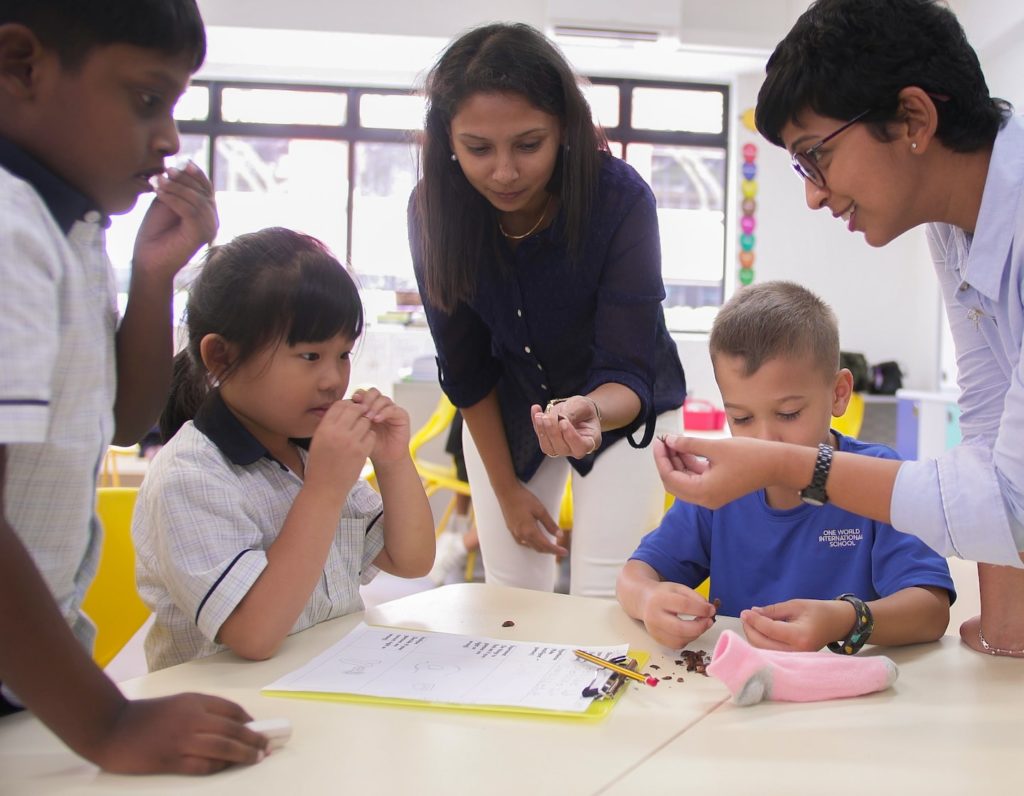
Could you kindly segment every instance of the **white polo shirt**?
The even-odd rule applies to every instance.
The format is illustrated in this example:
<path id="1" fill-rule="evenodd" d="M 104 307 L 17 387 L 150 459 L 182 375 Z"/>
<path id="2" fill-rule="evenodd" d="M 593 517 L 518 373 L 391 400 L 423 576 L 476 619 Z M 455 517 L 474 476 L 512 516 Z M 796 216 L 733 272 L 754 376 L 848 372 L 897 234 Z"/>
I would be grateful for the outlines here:
<path id="1" fill-rule="evenodd" d="M 148 666 L 154 670 L 221 651 L 226 647 L 215 640 L 221 627 L 267 565 L 266 551 L 277 537 L 303 483 L 297 475 L 271 457 L 214 393 L 153 459 L 139 495 L 132 524 L 139 593 L 157 616 L 145 642 Z M 384 546 L 381 497 L 365 481 L 358 481 L 348 496 L 319 581 L 290 632 L 298 632 L 314 624 L 363 609 L 358 585 L 371 581 L 378 571 L 373 562 Z"/>
<path id="2" fill-rule="evenodd" d="M 102 458 L 112 438 L 116 374 L 114 339 L 117 319 L 115 278 L 105 251 L 105 219 L 84 197 L 8 141 L 0 140 L 0 443 L 6 447 L 6 473 L 3 496 L 6 518 L 26 547 L 76 636 L 91 650 L 96 631 L 79 607 L 96 570 L 101 534 L 95 514 L 95 489 Z"/>

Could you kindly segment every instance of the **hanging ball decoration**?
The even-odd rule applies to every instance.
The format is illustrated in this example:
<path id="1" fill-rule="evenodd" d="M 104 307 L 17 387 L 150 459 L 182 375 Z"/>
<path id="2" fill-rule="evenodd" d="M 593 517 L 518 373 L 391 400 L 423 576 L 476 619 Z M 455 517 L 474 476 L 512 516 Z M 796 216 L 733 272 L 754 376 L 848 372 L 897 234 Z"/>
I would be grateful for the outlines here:
<path id="1" fill-rule="evenodd" d="M 745 287 L 754 281 L 753 265 L 755 261 L 754 249 L 756 240 L 753 234 L 757 225 L 755 217 L 757 206 L 755 199 L 758 191 L 756 158 L 758 153 L 757 146 L 748 142 L 742 146 L 743 163 L 741 167 L 742 180 L 740 185 L 742 200 L 741 207 L 742 213 L 739 224 L 741 232 L 739 239 L 740 250 L 738 256 L 740 267 L 738 274 L 740 283 Z M 752 128 L 753 122 L 753 110 L 750 114 Z"/>
<path id="2" fill-rule="evenodd" d="M 756 132 L 755 115 L 755 108 L 752 107 L 745 110 L 741 115 L 741 122 L 750 132 Z"/>

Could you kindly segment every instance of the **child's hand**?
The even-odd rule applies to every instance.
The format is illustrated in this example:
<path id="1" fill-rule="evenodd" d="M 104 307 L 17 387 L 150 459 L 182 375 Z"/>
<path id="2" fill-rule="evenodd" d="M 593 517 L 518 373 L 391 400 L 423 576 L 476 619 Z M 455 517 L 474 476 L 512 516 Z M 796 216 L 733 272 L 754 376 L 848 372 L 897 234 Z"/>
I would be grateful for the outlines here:
<path id="1" fill-rule="evenodd" d="M 190 162 L 183 169 L 169 168 L 166 174 L 157 177 L 156 196 L 144 218 L 136 239 L 133 260 L 133 270 L 142 268 L 148 275 L 171 279 L 191 258 L 201 246 L 213 240 L 219 225 L 214 200 L 214 189 L 206 176 L 194 163 Z"/>
<path id="2" fill-rule="evenodd" d="M 198 694 L 180 694 L 164 698 L 128 701 L 105 736 L 98 737 L 95 753 L 86 756 L 106 771 L 125 774 L 174 773 L 185 774 L 210 774 L 233 764 L 253 764 L 263 759 L 268 741 L 266 737 L 244 726 L 252 718 L 238 705 L 218 697 Z"/>
<path id="3" fill-rule="evenodd" d="M 410 422 L 408 413 L 389 398 L 375 389 L 356 390 L 352 397 L 352 402 L 362 408 L 366 417 L 371 421 L 375 436 L 375 444 L 369 455 L 376 469 L 385 468 L 389 465 L 409 458 Z"/>
<path id="4" fill-rule="evenodd" d="M 346 399 L 332 404 L 318 425 L 311 441 L 305 471 L 305 482 L 307 486 L 323 489 L 343 499 L 358 477 L 375 444 L 375 430 L 362 405 Z"/>
<path id="5" fill-rule="evenodd" d="M 794 651 L 817 651 L 830 642 L 844 638 L 854 626 L 856 615 L 853 606 L 843 600 L 818 600 L 796 599 L 762 607 L 756 607 L 743 611 L 740 616 L 745 634 L 751 645 L 766 649 Z"/>
<path id="6" fill-rule="evenodd" d="M 709 629 L 713 623 L 716 608 L 692 589 L 681 584 L 664 581 L 653 585 L 648 594 L 644 603 L 641 618 L 649 634 L 660 644 L 677 649 L 685 646 Z M 681 616 L 694 617 L 685 619 Z"/>

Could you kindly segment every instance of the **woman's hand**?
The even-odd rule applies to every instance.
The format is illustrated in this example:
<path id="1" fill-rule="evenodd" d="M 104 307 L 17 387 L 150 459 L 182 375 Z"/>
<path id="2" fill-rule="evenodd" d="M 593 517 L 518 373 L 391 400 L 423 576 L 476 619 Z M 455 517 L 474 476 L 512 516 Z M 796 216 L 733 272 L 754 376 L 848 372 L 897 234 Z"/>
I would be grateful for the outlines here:
<path id="1" fill-rule="evenodd" d="M 795 599 L 771 605 L 744 610 L 740 616 L 746 637 L 752 646 L 773 650 L 796 651 L 818 651 L 831 642 L 845 638 L 856 622 L 856 612 L 851 604 L 842 600 L 819 600 Z"/>
<path id="2" fill-rule="evenodd" d="M 549 457 L 571 456 L 580 459 L 594 452 L 600 447 L 602 438 L 601 425 L 596 403 L 589 397 L 578 395 L 550 404 L 543 410 L 535 403 L 531 408 L 533 424 L 540 448 Z"/>
<path id="3" fill-rule="evenodd" d="M 963 643 L 975 651 L 987 654 L 1006 657 L 1024 658 L 1024 646 L 1011 646 L 1019 642 L 1007 642 L 999 641 L 997 635 L 995 643 L 982 632 L 982 617 L 978 615 L 971 618 L 962 623 L 959 629 L 959 633 Z M 985 644 L 981 643 L 984 636 Z M 1000 646 L 1004 643 L 1008 646 Z"/>
<path id="4" fill-rule="evenodd" d="M 714 509 L 752 492 L 775 483 L 776 464 L 786 449 L 778 444 L 750 438 L 736 437 L 728 439 L 712 440 L 673 435 L 669 435 L 653 442 L 655 462 L 665 489 L 678 498 L 707 508 Z"/>
<path id="5" fill-rule="evenodd" d="M 520 544 L 541 553 L 553 554 L 560 557 L 568 555 L 568 550 L 556 543 L 559 528 L 543 505 L 529 489 L 519 483 L 508 493 L 497 496 L 508 529 L 513 538 Z"/>
<path id="6" fill-rule="evenodd" d="M 385 468 L 389 465 L 409 458 L 410 420 L 406 411 L 376 389 L 356 390 L 351 399 L 353 403 L 363 408 L 364 414 L 371 422 L 375 437 L 374 445 L 369 456 L 376 469 Z"/>

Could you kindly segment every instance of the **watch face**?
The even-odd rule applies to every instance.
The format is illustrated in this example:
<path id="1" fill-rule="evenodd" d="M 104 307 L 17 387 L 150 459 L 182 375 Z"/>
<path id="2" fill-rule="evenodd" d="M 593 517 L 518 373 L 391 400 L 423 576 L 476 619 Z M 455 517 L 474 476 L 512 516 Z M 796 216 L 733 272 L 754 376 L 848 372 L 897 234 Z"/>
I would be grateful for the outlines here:
<path id="1" fill-rule="evenodd" d="M 827 501 L 823 492 L 818 490 L 805 490 L 800 493 L 801 500 L 805 503 L 814 506 L 823 506 Z"/>

